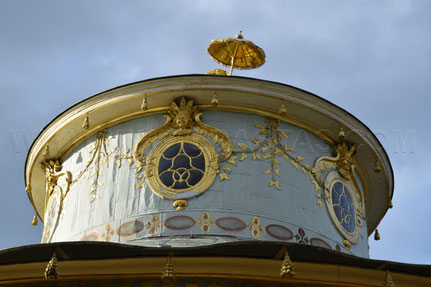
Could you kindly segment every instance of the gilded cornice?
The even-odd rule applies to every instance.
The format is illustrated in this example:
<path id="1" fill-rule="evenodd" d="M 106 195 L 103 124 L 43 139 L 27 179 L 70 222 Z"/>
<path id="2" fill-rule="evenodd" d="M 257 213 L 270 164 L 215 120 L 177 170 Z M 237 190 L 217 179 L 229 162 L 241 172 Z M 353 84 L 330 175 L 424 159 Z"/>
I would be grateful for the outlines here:
<path id="1" fill-rule="evenodd" d="M 366 191 L 366 211 L 368 223 L 368 233 L 371 234 L 385 214 L 391 200 L 393 191 L 393 173 L 388 157 L 379 141 L 366 126 L 349 113 L 333 104 L 313 94 L 284 84 L 242 77 L 228 77 L 209 75 L 186 75 L 152 79 L 115 88 L 86 99 L 68 109 L 47 125 L 34 141 L 27 157 L 25 172 L 25 180 L 29 197 L 40 218 L 44 211 L 45 173 L 38 167 L 44 159 L 44 153 L 49 144 L 50 157 L 61 161 L 83 140 L 105 128 L 128 120 L 149 115 L 167 112 L 173 99 L 182 96 L 187 96 L 193 99 L 200 110 L 223 110 L 255 114 L 276 119 L 290 123 L 305 129 L 332 144 L 336 142 L 338 132 L 341 126 L 346 134 L 346 139 L 358 145 L 355 159 L 358 173 L 363 179 Z M 376 159 L 381 167 L 380 172 L 374 172 Z M 215 93 L 217 102 L 214 104 Z"/>

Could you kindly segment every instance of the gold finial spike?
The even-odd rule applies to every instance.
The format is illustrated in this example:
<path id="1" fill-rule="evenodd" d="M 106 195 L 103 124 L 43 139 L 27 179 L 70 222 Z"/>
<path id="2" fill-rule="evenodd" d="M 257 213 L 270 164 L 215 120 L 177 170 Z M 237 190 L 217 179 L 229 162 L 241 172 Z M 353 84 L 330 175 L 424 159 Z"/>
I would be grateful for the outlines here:
<path id="1" fill-rule="evenodd" d="M 284 104 L 281 104 L 279 111 L 279 114 L 282 116 L 286 116 L 287 112 L 287 110 Z"/>
<path id="2" fill-rule="evenodd" d="M 45 272 L 45 278 L 50 279 L 58 279 L 59 277 L 59 271 L 58 267 L 57 256 L 56 252 L 54 252 L 52 257 L 47 266 Z"/>
<path id="3" fill-rule="evenodd" d="M 379 161 L 378 160 L 377 158 L 375 161 L 375 165 L 374 170 L 376 173 L 380 173 L 381 171 L 381 165 Z"/>
<path id="4" fill-rule="evenodd" d="M 341 127 L 339 132 L 338 134 L 338 138 L 340 141 L 344 140 L 345 136 L 345 134 L 343 128 Z"/>
<path id="5" fill-rule="evenodd" d="M 377 229 L 376 228 L 374 236 L 374 240 L 376 241 L 380 240 L 380 235 Z"/>
<path id="6" fill-rule="evenodd" d="M 45 149 L 43 154 L 44 158 L 48 158 L 50 155 L 49 145 L 46 145 Z"/>
<path id="7" fill-rule="evenodd" d="M 89 117 L 87 116 L 86 116 L 83 123 L 82 127 L 84 130 L 88 130 L 90 125 L 89 121 Z"/>
<path id="8" fill-rule="evenodd" d="M 163 268 L 163 269 L 161 277 L 162 281 L 164 284 L 167 283 L 174 281 L 175 277 L 175 273 L 174 268 L 172 263 L 171 254 L 169 254 L 167 258 L 167 261 Z"/>
<path id="9" fill-rule="evenodd" d="M 217 107 L 219 103 L 217 98 L 217 94 L 215 92 L 211 101 L 211 105 L 214 107 Z"/>
<path id="10" fill-rule="evenodd" d="M 389 201 L 388 204 L 388 208 L 392 209 L 393 208 L 393 204 L 392 201 Z"/>
<path id="11" fill-rule="evenodd" d="M 180 211 L 184 210 L 184 208 L 188 206 L 188 204 L 187 200 L 183 199 L 178 199 L 180 200 L 176 200 L 173 202 L 173 206 L 177 209 L 175 210 Z"/>
<path id="12" fill-rule="evenodd" d="M 38 222 L 37 215 L 36 213 L 33 218 L 32 223 L 33 226 L 37 226 Z"/>
<path id="13" fill-rule="evenodd" d="M 284 260 L 283 260 L 280 272 L 280 276 L 284 278 L 288 278 L 287 277 L 291 278 L 295 275 L 295 271 L 292 263 L 289 256 L 287 251 L 286 250 L 285 255 Z"/>
<path id="14" fill-rule="evenodd" d="M 140 109 L 143 111 L 147 110 L 148 109 L 147 107 L 147 103 L 146 96 L 144 95 Z"/>
<path id="15" fill-rule="evenodd" d="M 385 281 L 384 279 L 383 287 L 395 287 L 395 284 L 394 284 L 391 276 L 389 270 L 386 270 Z"/>
<path id="16" fill-rule="evenodd" d="M 240 33 L 236 35 L 236 38 L 239 39 L 243 39 L 242 30 L 239 32 Z"/>
<path id="17" fill-rule="evenodd" d="M 349 240 L 345 239 L 343 240 L 343 244 L 347 250 L 350 250 L 351 248 L 351 244 Z"/>
<path id="18" fill-rule="evenodd" d="M 25 191 L 28 193 L 32 192 L 31 191 L 31 185 L 29 184 L 27 184 L 25 188 Z"/>

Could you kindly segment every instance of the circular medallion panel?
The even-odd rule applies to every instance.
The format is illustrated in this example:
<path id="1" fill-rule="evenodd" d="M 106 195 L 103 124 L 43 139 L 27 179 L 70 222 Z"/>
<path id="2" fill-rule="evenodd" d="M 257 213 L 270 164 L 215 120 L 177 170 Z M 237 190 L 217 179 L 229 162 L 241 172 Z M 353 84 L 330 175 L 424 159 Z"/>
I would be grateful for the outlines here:
<path id="1" fill-rule="evenodd" d="M 160 196 L 171 199 L 188 198 L 196 196 L 206 190 L 212 183 L 216 175 L 218 168 L 218 158 L 214 148 L 210 142 L 202 136 L 193 133 L 188 135 L 167 137 L 160 142 L 150 156 L 147 170 L 148 182 L 153 191 Z"/>
<path id="2" fill-rule="evenodd" d="M 358 242 L 360 234 L 361 224 L 358 197 L 355 189 L 352 183 L 344 178 L 337 171 L 333 171 L 328 174 L 325 183 L 325 197 L 329 212 L 337 228 L 345 238 L 354 243 Z"/>

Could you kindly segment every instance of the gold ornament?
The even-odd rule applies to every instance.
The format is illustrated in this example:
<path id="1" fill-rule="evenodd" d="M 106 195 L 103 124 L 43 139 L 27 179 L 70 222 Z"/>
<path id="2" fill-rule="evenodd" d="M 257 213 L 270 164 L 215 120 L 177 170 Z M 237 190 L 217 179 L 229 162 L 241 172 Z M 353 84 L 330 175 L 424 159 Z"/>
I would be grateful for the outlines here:
<path id="1" fill-rule="evenodd" d="M 181 211 L 185 209 L 188 205 L 188 204 L 187 200 L 181 199 L 180 200 L 176 200 L 173 202 L 173 206 L 175 207 L 177 211 Z"/>
<path id="2" fill-rule="evenodd" d="M 377 229 L 376 228 L 374 236 L 374 240 L 376 241 L 380 240 L 380 235 Z"/>
<path id="3" fill-rule="evenodd" d="M 87 116 L 86 116 L 83 123 L 82 127 L 84 130 L 88 130 L 90 125 L 89 121 L 89 117 Z"/>
<path id="4" fill-rule="evenodd" d="M 282 116 L 286 116 L 287 112 L 286 108 L 284 104 L 281 104 L 279 111 L 279 114 Z"/>
<path id="5" fill-rule="evenodd" d="M 340 130 L 338 134 L 338 139 L 341 141 L 343 141 L 345 137 L 345 135 L 344 131 L 342 127 L 340 127 Z"/>
<path id="6" fill-rule="evenodd" d="M 378 158 L 377 160 L 376 158 L 375 165 L 374 169 L 376 173 L 380 173 L 381 171 L 381 165 L 379 161 L 378 162 Z"/>
<path id="7" fill-rule="evenodd" d="M 58 279 L 60 275 L 59 274 L 58 262 L 57 261 L 56 252 L 54 252 L 52 257 L 47 266 L 45 272 L 45 278 L 50 279 Z"/>
<path id="8" fill-rule="evenodd" d="M 64 198 L 69 191 L 71 183 L 71 175 L 69 171 L 63 172 L 61 163 L 57 159 L 56 161 L 50 160 L 46 160 L 41 163 L 41 167 L 45 172 L 46 181 L 45 179 L 46 186 L 45 201 L 45 206 L 49 199 L 49 198 L 53 191 L 55 187 L 59 186 L 59 178 L 64 179 L 64 187 L 63 185 L 64 190 L 62 192 Z"/>
<path id="9" fill-rule="evenodd" d="M 206 74 L 213 75 L 227 75 L 227 71 L 226 71 L 222 69 L 213 69 L 213 70 L 206 72 Z"/>
<path id="10" fill-rule="evenodd" d="M 50 155 L 49 145 L 46 145 L 45 149 L 43 154 L 44 158 L 48 158 Z"/>
<path id="11" fill-rule="evenodd" d="M 37 226 L 38 222 L 37 215 L 36 213 L 33 218 L 32 223 L 33 226 Z"/>
<path id="12" fill-rule="evenodd" d="M 182 97 L 178 102 L 173 101 L 166 116 L 166 122 L 161 127 L 146 134 L 137 145 L 134 154 L 136 173 L 140 176 L 139 172 L 146 166 L 145 173 L 146 180 L 153 191 L 161 197 L 175 200 L 184 200 L 198 195 L 205 191 L 213 182 L 220 168 L 220 162 L 227 160 L 232 153 L 233 147 L 230 138 L 221 131 L 203 123 L 200 118 L 202 114 L 192 100 Z M 163 170 L 159 170 L 160 162 L 169 163 L 181 156 L 189 158 L 191 162 L 195 158 L 202 158 L 203 165 L 199 167 L 195 164 L 191 167 L 178 167 L 168 166 Z M 179 201 L 173 204 L 178 210 L 182 210 L 185 206 L 183 201 Z M 192 172 L 198 174 L 202 177 L 195 182 L 190 181 Z M 176 152 L 166 153 L 168 149 Z M 190 149 L 194 151 L 191 156 Z M 156 141 L 157 145 L 153 148 Z"/>
<path id="13" fill-rule="evenodd" d="M 164 284 L 167 283 L 174 281 L 175 277 L 175 273 L 174 268 L 172 262 L 171 255 L 168 255 L 166 265 L 165 263 L 161 277 L 161 278 Z"/>
<path id="14" fill-rule="evenodd" d="M 217 94 L 215 92 L 214 95 L 211 101 L 211 104 L 213 107 L 217 107 L 219 103 L 217 98 Z"/>
<path id="15" fill-rule="evenodd" d="M 347 250 L 350 250 L 351 248 L 351 244 L 349 240 L 345 239 L 343 240 L 343 244 Z"/>
<path id="16" fill-rule="evenodd" d="M 234 68 L 239 69 L 253 69 L 259 67 L 265 63 L 265 54 L 263 50 L 252 42 L 244 39 L 241 31 L 235 38 L 225 38 L 212 40 L 207 49 L 207 51 L 213 60 L 226 66 L 230 67 L 230 71 L 228 75 L 231 75 Z"/>
<path id="17" fill-rule="evenodd" d="M 147 110 L 147 103 L 146 96 L 144 95 L 140 109 L 143 111 Z"/>
<path id="18" fill-rule="evenodd" d="M 284 260 L 283 260 L 280 272 L 280 276 L 284 278 L 288 278 L 287 277 L 291 278 L 295 275 L 295 271 L 292 263 L 287 251 L 286 250 L 285 255 Z"/>
<path id="19" fill-rule="evenodd" d="M 395 284 L 394 284 L 391 276 L 388 269 L 387 271 L 386 269 L 386 273 L 384 282 L 383 287 L 395 287 Z"/>
<path id="20" fill-rule="evenodd" d="M 350 180 L 353 175 L 352 168 L 353 170 L 353 163 L 352 156 L 355 151 L 356 147 L 355 145 L 354 145 L 349 148 L 347 144 L 348 143 L 343 142 L 338 144 L 335 148 L 336 157 L 338 158 L 336 162 L 337 164 L 337 168 L 339 172 L 342 176 L 348 180 Z"/>

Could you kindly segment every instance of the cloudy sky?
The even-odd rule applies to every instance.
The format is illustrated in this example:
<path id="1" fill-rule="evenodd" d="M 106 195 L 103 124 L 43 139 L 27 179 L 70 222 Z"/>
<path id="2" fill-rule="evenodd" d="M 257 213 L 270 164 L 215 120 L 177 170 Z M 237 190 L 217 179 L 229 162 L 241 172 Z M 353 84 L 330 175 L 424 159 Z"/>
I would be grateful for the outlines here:
<path id="1" fill-rule="evenodd" d="M 179 74 L 203 73 L 219 66 L 209 58 L 205 50 L 211 39 L 232 36 L 243 30 L 243 34 L 266 51 L 267 63 L 258 70 L 233 72 L 237 75 L 277 81 L 298 87 L 316 94 L 351 112 L 375 132 L 389 154 L 395 173 L 394 209 L 389 211 L 379 227 L 382 240 L 375 242 L 370 236 L 370 254 L 372 258 L 414 263 L 431 264 L 431 249 L 426 242 L 431 236 L 431 177 L 428 172 L 431 161 L 430 105 L 431 75 L 431 0 L 338 0 L 224 1 L 220 0 L 160 1 L 122 1 L 0 0 L 0 148 L 2 156 L 0 167 L 1 188 L 0 215 L 0 249 L 40 242 L 42 226 L 32 227 L 31 222 L 34 213 L 24 190 L 24 166 L 26 155 L 31 143 L 44 126 L 57 115 L 72 105 L 92 95 L 120 85 L 150 78 Z"/>

